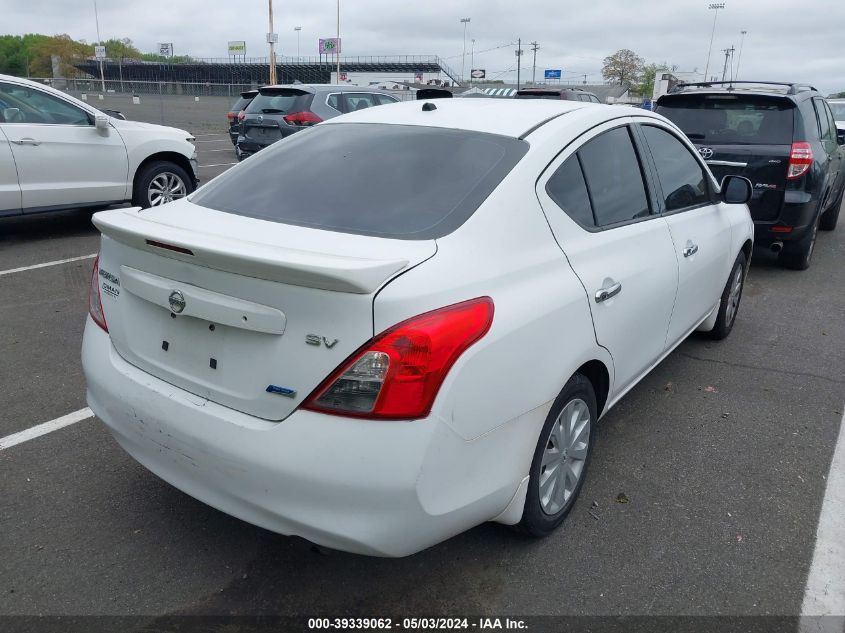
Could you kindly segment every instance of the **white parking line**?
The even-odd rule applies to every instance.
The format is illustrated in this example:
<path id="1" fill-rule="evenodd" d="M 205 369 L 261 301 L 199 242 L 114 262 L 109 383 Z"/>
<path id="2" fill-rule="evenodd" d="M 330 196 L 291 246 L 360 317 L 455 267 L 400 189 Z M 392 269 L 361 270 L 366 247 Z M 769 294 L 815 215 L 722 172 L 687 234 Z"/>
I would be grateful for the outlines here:
<path id="1" fill-rule="evenodd" d="M 843 417 L 830 468 L 816 535 L 816 544 L 806 586 L 802 607 L 802 616 L 840 616 L 823 621 L 815 620 L 806 623 L 802 622 L 802 630 L 826 631 L 830 625 L 837 631 L 841 631 L 845 617 L 845 414 Z"/>
<path id="2" fill-rule="evenodd" d="M 96 257 L 96 253 L 87 255 L 43 263 L 12 269 L 0 271 L 0 276 L 20 272 L 63 264 L 78 261 L 89 259 Z"/>
<path id="3" fill-rule="evenodd" d="M 82 409 L 50 421 L 5 437 L 0 439 L 0 451 L 1 451 L 59 429 L 93 417 L 93 413 L 91 409 L 86 407 Z"/>
<path id="4" fill-rule="evenodd" d="M 205 165 L 199 165 L 200 168 L 207 167 L 213 167 L 224 166 L 235 165 L 238 163 L 236 162 L 232 162 L 230 163 L 213 164 Z"/>

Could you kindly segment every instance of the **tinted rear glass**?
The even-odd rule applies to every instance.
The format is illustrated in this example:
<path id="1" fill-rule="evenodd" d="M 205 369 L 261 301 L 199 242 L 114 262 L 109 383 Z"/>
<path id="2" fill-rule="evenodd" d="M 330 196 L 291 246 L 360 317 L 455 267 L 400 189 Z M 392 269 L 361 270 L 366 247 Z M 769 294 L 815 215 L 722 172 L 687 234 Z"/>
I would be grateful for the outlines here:
<path id="1" fill-rule="evenodd" d="M 242 110 L 249 104 L 252 99 L 250 98 L 245 98 L 241 97 L 243 98 L 238 99 L 232 107 L 231 110 L 235 112 Z"/>
<path id="2" fill-rule="evenodd" d="M 458 130 L 410 126 L 369 124 L 332 124 L 315 126 L 276 143 L 202 188 L 190 198 L 196 204 L 220 211 L 282 223 L 355 234 L 404 239 L 435 239 L 449 233 L 466 221 L 528 150 L 527 142 L 503 136 Z"/>
<path id="3" fill-rule="evenodd" d="M 280 114 L 285 114 L 304 111 L 310 102 L 311 94 L 296 90 L 277 90 L 270 92 L 262 92 L 257 95 L 246 109 L 246 113 Z"/>
<path id="4" fill-rule="evenodd" d="M 693 142 L 711 144 L 755 144 L 776 145 L 791 144 L 793 134 L 793 103 L 787 99 L 772 98 L 744 95 L 679 95 L 661 98 L 656 111 L 671 120 L 682 129 Z"/>

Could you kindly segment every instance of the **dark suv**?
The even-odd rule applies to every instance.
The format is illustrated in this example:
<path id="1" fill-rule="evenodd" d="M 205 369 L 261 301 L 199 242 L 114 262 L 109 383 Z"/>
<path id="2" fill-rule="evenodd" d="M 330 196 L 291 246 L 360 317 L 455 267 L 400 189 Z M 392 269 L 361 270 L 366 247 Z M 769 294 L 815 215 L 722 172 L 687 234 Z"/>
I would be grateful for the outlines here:
<path id="1" fill-rule="evenodd" d="M 565 100 L 579 101 L 597 103 L 601 103 L 595 94 L 576 88 L 532 88 L 519 90 L 516 94 L 514 98 L 519 99 L 542 99 Z"/>
<path id="2" fill-rule="evenodd" d="M 834 118 L 827 103 L 815 89 L 809 86 L 788 83 L 735 81 L 681 84 L 658 100 L 656 111 L 676 123 L 696 146 L 718 180 L 731 173 L 749 178 L 754 186 L 754 194 L 749 206 L 755 225 L 755 243 L 766 245 L 779 254 L 779 262 L 788 268 L 805 269 L 809 266 L 816 239 L 817 229 L 832 230 L 836 225 L 845 187 L 845 138 L 837 134 Z"/>
<path id="3" fill-rule="evenodd" d="M 240 93 L 239 99 L 235 102 L 227 113 L 228 130 L 232 144 L 236 146 L 239 133 L 240 122 L 238 118 L 239 113 L 245 109 L 258 93 L 258 90 L 251 90 Z"/>
<path id="4" fill-rule="evenodd" d="M 399 100 L 383 91 L 346 85 L 315 85 L 294 84 L 263 87 L 259 89 L 258 94 L 239 116 L 241 123 L 236 149 L 239 161 L 289 135 L 327 119 L 346 113 L 380 105 L 395 103 Z"/>

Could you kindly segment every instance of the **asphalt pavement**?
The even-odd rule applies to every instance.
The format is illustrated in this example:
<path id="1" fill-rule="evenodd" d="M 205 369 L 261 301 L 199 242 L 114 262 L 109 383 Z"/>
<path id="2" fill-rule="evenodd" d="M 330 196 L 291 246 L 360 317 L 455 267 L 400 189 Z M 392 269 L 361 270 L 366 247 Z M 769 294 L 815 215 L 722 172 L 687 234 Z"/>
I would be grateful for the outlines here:
<path id="1" fill-rule="evenodd" d="M 715 342 L 693 335 L 624 398 L 599 424 L 590 473 L 577 504 L 561 530 L 542 540 L 527 540 L 501 525 L 486 524 L 418 554 L 399 560 L 370 558 L 320 549 L 303 540 L 270 533 L 216 511 L 162 482 L 127 456 L 94 418 L 0 451 L 0 615 L 83 615 L 256 614 L 378 616 L 386 613 L 412 615 L 796 615 L 800 612 L 828 470 L 842 419 L 845 388 L 845 294 L 841 289 L 845 227 L 834 233 L 820 233 L 811 269 L 801 272 L 779 269 L 768 251 L 755 251 L 736 326 L 727 341 Z M 86 407 L 79 355 L 92 258 L 0 276 L 0 438 Z M 95 253 L 99 242 L 87 211 L 70 211 L 59 214 L 0 219 L 0 271 Z M 198 145 L 207 180 L 235 162 L 229 139 L 219 134 Z"/>

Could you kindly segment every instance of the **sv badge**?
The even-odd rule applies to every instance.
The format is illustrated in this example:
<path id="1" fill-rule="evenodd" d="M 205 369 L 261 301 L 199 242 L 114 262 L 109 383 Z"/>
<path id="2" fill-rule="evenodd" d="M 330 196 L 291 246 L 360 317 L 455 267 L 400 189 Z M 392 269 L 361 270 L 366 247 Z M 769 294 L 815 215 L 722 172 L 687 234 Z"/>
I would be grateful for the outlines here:
<path id="1" fill-rule="evenodd" d="M 305 339 L 307 344 L 317 346 L 325 345 L 329 349 L 333 348 L 339 341 L 339 339 L 330 340 L 326 337 L 314 334 L 306 334 Z"/>

